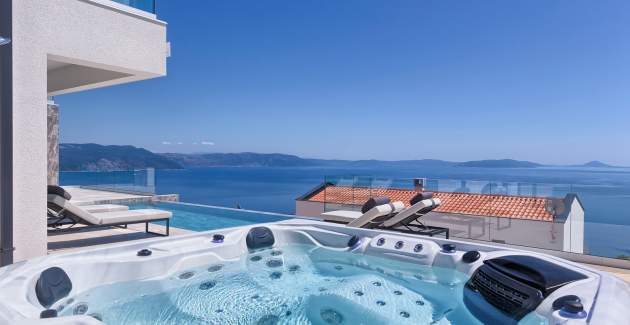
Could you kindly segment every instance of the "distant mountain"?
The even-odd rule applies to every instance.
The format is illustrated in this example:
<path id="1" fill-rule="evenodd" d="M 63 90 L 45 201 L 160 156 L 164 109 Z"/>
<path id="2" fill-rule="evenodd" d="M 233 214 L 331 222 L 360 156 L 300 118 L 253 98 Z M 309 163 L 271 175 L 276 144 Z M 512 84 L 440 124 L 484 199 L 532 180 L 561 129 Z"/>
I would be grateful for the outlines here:
<path id="1" fill-rule="evenodd" d="M 543 167 L 544 165 L 528 161 L 521 161 L 509 159 L 456 162 L 432 159 L 387 161 L 383 160 L 336 160 L 303 158 L 293 155 L 274 153 L 268 154 L 247 152 L 239 153 L 198 153 L 194 154 L 172 153 L 153 153 L 145 149 L 132 146 L 101 145 L 89 144 L 60 144 L 60 167 L 62 171 L 75 171 L 79 170 L 98 171 L 141 169 L 152 167 L 158 169 L 173 169 L 207 167 L 301 167 L 317 166 L 343 168 L 380 168 L 384 167 L 397 168 L 448 167 L 505 168 L 530 168 Z M 592 161 L 582 165 L 576 165 L 568 167 L 613 167 L 599 161 Z"/>
<path id="2" fill-rule="evenodd" d="M 510 159 L 502 159 L 498 160 L 485 160 L 469 161 L 455 164 L 459 167 L 469 167 L 492 168 L 531 168 L 542 167 L 543 165 L 536 163 L 528 161 L 521 161 Z"/>
<path id="3" fill-rule="evenodd" d="M 245 166 L 272 167 L 297 167 L 320 166 L 344 168 L 351 168 L 408 167 L 449 166 L 455 165 L 457 163 L 445 161 L 429 159 L 419 160 L 406 160 L 394 161 L 372 160 L 335 160 L 302 158 L 298 156 L 274 153 L 268 154 L 245 152 L 243 153 L 218 153 L 196 154 L 166 153 L 160 155 L 176 162 L 186 168 L 194 167 Z"/>
<path id="4" fill-rule="evenodd" d="M 108 145 L 107 146 L 89 143 L 87 144 L 78 144 L 67 143 L 59 145 L 60 157 L 60 170 L 65 171 L 108 171 L 119 170 L 142 169 L 151 167 L 158 169 L 182 169 L 181 165 L 174 161 L 157 154 L 151 152 L 145 149 L 127 145 L 126 146 Z"/>
<path id="5" fill-rule="evenodd" d="M 603 168 L 616 167 L 602 162 L 600 161 L 594 160 L 596 161 L 591 161 L 581 165 L 576 165 L 572 167 L 586 167 L 599 168 Z"/>
<path id="6" fill-rule="evenodd" d="M 194 154 L 168 153 L 161 154 L 161 156 L 170 160 L 184 167 L 218 167 L 222 166 L 275 167 L 290 167 L 313 166 L 318 164 L 314 161 L 309 159 L 304 159 L 294 155 L 278 154 L 277 153 L 267 154 L 245 152 L 243 153 L 216 153 Z"/>
<path id="7" fill-rule="evenodd" d="M 367 168 L 390 167 L 406 168 L 421 167 L 447 167 L 456 165 L 458 163 L 433 159 L 411 160 L 400 160 L 396 161 L 380 160 L 336 160 L 314 159 L 306 159 L 314 165 L 323 166 L 354 168 Z"/>

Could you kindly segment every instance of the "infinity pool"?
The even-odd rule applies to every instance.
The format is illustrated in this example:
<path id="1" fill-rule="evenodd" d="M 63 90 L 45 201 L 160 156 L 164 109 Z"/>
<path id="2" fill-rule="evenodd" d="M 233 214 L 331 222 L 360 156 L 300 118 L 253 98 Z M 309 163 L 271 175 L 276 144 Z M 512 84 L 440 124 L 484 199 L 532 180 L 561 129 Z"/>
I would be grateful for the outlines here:
<path id="1" fill-rule="evenodd" d="M 280 221 L 289 219 L 293 216 L 278 214 L 261 212 L 208 206 L 183 203 L 159 202 L 160 203 L 142 204 L 134 204 L 130 205 L 130 209 L 140 209 L 149 208 L 167 210 L 172 212 L 171 225 L 173 227 L 195 231 L 202 231 L 240 226 L 261 223 Z"/>
<path id="2" fill-rule="evenodd" d="M 469 276 L 450 269 L 416 265 L 375 257 L 358 255 L 310 245 L 293 244 L 255 251 L 235 259 L 183 270 L 163 278 L 126 282 L 98 287 L 71 298 L 64 304 L 58 306 L 61 315 L 88 314 L 110 325 L 121 324 L 255 324 L 260 325 L 283 324 L 480 324 L 463 305 L 462 288 Z"/>

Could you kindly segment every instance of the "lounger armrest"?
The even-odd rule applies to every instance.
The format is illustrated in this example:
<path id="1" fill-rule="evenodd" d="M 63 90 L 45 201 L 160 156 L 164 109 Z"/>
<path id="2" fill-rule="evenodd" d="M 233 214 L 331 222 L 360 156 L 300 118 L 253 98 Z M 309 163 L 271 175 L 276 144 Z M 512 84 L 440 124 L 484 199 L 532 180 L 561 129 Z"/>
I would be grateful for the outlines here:
<path id="1" fill-rule="evenodd" d="M 371 209 L 355 220 L 349 223 L 348 226 L 353 227 L 362 227 L 374 221 L 378 218 L 390 215 L 398 212 L 404 209 L 405 206 L 403 202 L 397 201 L 392 203 L 377 206 Z"/>
<path id="2" fill-rule="evenodd" d="M 411 222 L 417 218 L 416 213 L 422 210 L 433 206 L 437 206 L 441 204 L 440 198 L 435 198 L 433 199 L 429 199 L 423 200 L 402 211 L 393 217 L 383 222 L 383 227 L 388 228 L 393 227 L 399 224 L 403 224 Z"/>

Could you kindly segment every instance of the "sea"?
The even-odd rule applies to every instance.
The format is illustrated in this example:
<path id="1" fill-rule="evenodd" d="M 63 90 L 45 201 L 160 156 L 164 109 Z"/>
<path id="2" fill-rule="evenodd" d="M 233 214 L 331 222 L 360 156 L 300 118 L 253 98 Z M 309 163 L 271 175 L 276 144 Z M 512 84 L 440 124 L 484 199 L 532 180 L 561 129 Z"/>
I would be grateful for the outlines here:
<path id="1" fill-rule="evenodd" d="M 562 197 L 567 193 L 577 194 L 585 209 L 585 236 L 589 254 L 615 257 L 630 256 L 630 168 L 543 167 L 539 168 L 489 168 L 432 166 L 419 168 L 382 167 L 374 168 L 294 167 L 219 167 L 156 171 L 156 193 L 161 194 L 178 193 L 181 201 L 186 202 L 290 214 L 295 213 L 295 199 L 324 182 L 344 182 L 374 178 L 378 184 L 397 184 L 411 181 L 412 177 L 429 179 L 428 184 L 440 190 L 452 190 L 454 186 L 468 185 L 476 193 L 475 186 L 482 192 L 494 186 L 492 193 L 501 193 Z M 61 172 L 61 185 L 79 185 L 88 183 L 83 173 Z"/>

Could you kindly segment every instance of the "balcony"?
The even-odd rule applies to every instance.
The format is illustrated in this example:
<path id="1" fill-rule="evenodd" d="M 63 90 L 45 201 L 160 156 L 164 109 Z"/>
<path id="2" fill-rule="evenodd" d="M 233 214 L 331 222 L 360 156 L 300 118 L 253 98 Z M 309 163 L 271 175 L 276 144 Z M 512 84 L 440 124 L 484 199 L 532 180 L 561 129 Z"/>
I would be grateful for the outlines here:
<path id="1" fill-rule="evenodd" d="M 115 2 L 119 3 L 138 9 L 151 13 L 155 14 L 155 0 L 112 0 Z"/>
<path id="2" fill-rule="evenodd" d="M 371 197 L 385 196 L 394 201 L 402 201 L 408 208 L 412 197 L 421 192 L 433 192 L 435 198 L 440 199 L 440 205 L 424 215 L 421 220 L 424 225 L 449 228 L 451 237 L 456 238 L 539 249 L 549 252 L 569 253 L 575 256 L 615 258 L 624 262 L 630 259 L 627 248 L 630 244 L 628 234 L 630 227 L 627 217 L 630 210 L 624 200 L 627 196 L 627 189 L 614 185 L 590 184 L 553 184 L 495 181 L 434 179 L 421 178 L 409 179 L 397 179 L 341 175 L 324 177 L 322 184 L 296 200 L 296 214 L 302 216 L 321 217 L 321 213 L 335 211 L 360 211 L 364 203 Z"/>

